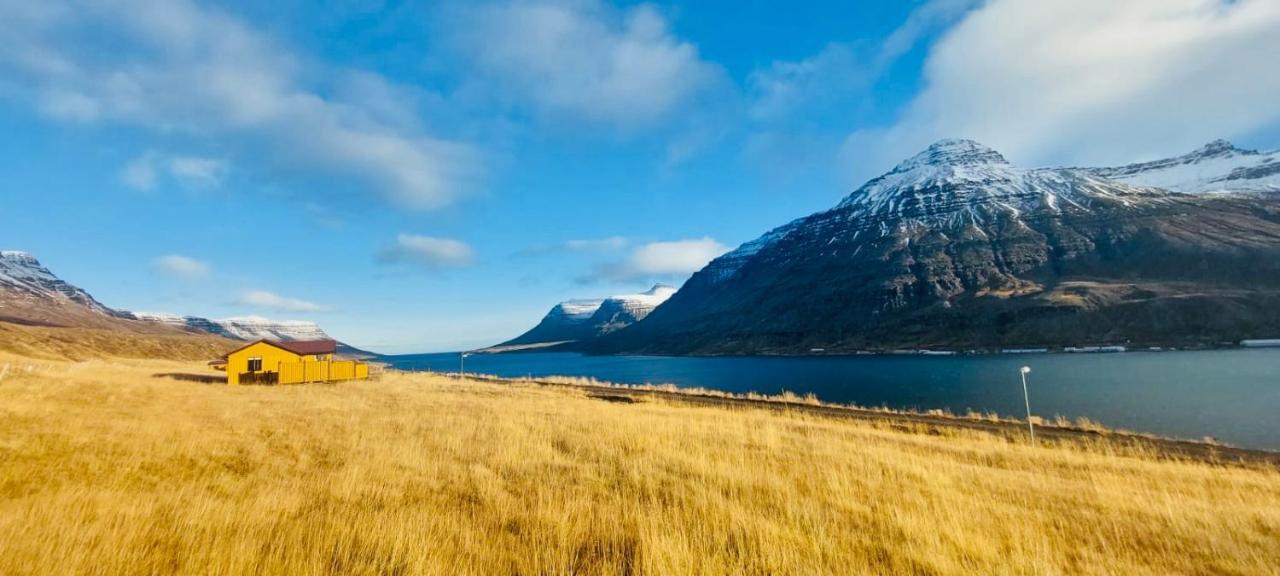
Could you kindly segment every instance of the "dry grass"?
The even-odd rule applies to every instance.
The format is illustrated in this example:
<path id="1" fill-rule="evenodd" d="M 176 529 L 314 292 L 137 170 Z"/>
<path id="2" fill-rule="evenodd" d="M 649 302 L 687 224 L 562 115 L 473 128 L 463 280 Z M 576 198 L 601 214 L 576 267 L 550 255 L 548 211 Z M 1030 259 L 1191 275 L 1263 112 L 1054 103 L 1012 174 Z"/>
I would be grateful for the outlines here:
<path id="1" fill-rule="evenodd" d="M 495 574 L 632 573 L 667 574 L 1066 574 L 1277 573 L 1280 554 L 1280 472 L 1274 469 L 1166 460 L 1105 444 L 1034 447 L 985 434 L 958 430 L 937 435 L 870 423 L 770 411 L 601 401 L 574 389 L 456 381 L 424 375 L 390 374 L 380 381 L 291 387 L 229 387 L 152 377 L 158 373 L 199 371 L 197 365 L 153 361 L 23 364 L 0 380 L 0 574 L 324 574 Z"/>
<path id="2" fill-rule="evenodd" d="M 210 359 L 216 358 L 242 344 L 225 338 L 204 334 L 189 334 L 163 326 L 147 327 L 150 331 L 130 330 L 140 323 L 135 322 L 117 321 L 121 326 L 114 329 L 71 327 L 29 326 L 0 321 L 0 351 L 38 359 L 62 359 L 79 360 L 116 357 L 137 358 L 163 358 L 189 360 Z"/>

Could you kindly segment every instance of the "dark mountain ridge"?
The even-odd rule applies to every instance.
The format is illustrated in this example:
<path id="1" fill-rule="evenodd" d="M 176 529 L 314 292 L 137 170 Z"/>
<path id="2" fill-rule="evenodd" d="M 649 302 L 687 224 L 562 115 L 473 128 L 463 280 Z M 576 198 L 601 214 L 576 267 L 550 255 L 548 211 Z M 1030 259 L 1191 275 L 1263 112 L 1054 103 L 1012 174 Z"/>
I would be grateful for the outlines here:
<path id="1" fill-rule="evenodd" d="M 595 353 L 730 354 L 806 353 L 818 347 L 829 353 L 906 348 L 984 349 L 1092 344 L 1206 345 L 1280 335 L 1280 214 L 1273 196 L 1253 194 L 1187 194 L 1111 180 L 1092 169 L 1053 168 L 1026 170 L 1014 167 L 995 151 L 969 140 L 944 140 L 861 187 L 833 209 L 793 221 L 713 261 L 643 321 L 582 347 Z"/>
<path id="2" fill-rule="evenodd" d="M 540 350 L 552 344 L 582 343 L 627 327 L 642 320 L 658 306 L 675 293 L 676 289 L 664 284 L 657 284 L 648 290 L 640 293 L 618 295 L 603 299 L 581 299 L 562 302 L 553 307 L 536 326 L 518 337 L 494 347 L 503 350 L 518 350 L 533 346 Z"/>

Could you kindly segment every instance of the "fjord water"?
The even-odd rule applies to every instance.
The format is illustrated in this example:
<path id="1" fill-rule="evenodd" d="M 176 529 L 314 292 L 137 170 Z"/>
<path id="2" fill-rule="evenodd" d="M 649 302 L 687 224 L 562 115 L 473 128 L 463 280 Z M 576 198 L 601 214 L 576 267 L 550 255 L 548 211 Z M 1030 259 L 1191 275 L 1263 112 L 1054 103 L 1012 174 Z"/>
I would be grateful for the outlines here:
<path id="1" fill-rule="evenodd" d="M 562 375 L 588 377 L 626 384 L 669 383 L 684 387 L 702 387 L 738 393 L 814 393 L 824 401 L 917 410 L 948 409 L 960 415 L 970 410 L 1017 416 L 1024 411 L 1018 367 L 1031 366 L 1030 393 L 1033 413 L 1040 416 L 1087 417 L 1108 426 L 1196 440 L 1207 435 L 1236 446 L 1280 450 L 1280 349 L 1240 349 L 1233 350 L 1091 354 L 1039 354 L 972 356 L 728 357 L 587 356 L 569 353 L 527 353 L 471 356 L 466 359 L 467 372 L 509 377 Z M 387 362 L 402 370 L 458 371 L 458 354 L 422 354 L 386 357 Z"/>

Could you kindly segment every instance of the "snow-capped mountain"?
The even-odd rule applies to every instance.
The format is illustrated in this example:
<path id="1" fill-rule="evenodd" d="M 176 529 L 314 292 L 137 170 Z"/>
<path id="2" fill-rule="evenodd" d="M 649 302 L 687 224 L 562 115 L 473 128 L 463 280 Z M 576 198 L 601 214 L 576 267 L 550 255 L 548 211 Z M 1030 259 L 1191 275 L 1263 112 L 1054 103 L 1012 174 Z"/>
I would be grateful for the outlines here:
<path id="1" fill-rule="evenodd" d="M 1137 185 L 1158 187 L 1177 192 L 1192 193 L 1252 192 L 1280 192 L 1280 150 L 1265 152 L 1241 149 L 1226 140 L 1216 140 L 1190 153 L 1177 157 L 1116 167 L 1087 169 L 1091 173 L 1105 178 Z"/>
<path id="2" fill-rule="evenodd" d="M 17 251 L 0 251 L 0 321 L 52 326 L 102 328 L 138 332 L 176 334 L 187 333 L 210 334 L 238 340 L 272 339 L 285 340 L 306 340 L 333 339 L 313 321 L 277 321 L 251 316 L 213 320 L 198 317 L 159 313 L 132 312 L 113 309 L 97 301 L 86 291 L 59 278 L 29 253 Z M 367 352 L 339 343 L 339 351 L 349 356 L 373 356 Z"/>
<path id="3" fill-rule="evenodd" d="M 134 319 L 202 331 L 217 335 L 240 340 L 250 340 L 267 339 L 288 341 L 307 340 L 326 340 L 333 339 L 315 323 L 308 321 L 278 321 L 256 316 L 237 317 L 222 319 L 213 319 L 164 313 L 134 312 L 121 312 L 126 316 Z"/>
<path id="4" fill-rule="evenodd" d="M 655 309 L 675 294 L 676 288 L 663 284 L 657 284 L 647 291 L 639 293 L 618 295 L 605 299 L 586 323 L 592 327 L 595 335 L 606 334 L 624 328 L 645 318 Z"/>
<path id="5" fill-rule="evenodd" d="M 0 291 L 15 300 L 25 299 L 72 303 L 105 315 L 112 315 L 113 311 L 97 301 L 85 291 L 58 278 L 29 253 L 18 251 L 0 251 Z"/>
<path id="6" fill-rule="evenodd" d="M 553 307 L 536 326 L 520 336 L 500 345 L 506 347 L 548 343 L 577 342 L 588 340 L 630 325 L 642 319 L 673 295 L 677 289 L 659 283 L 645 292 L 619 295 L 603 299 L 581 299 L 562 302 Z"/>
<path id="7" fill-rule="evenodd" d="M 84 290 L 60 279 L 29 253 L 18 251 L 0 251 L 0 321 L 49 326 L 75 326 L 101 328 L 130 328 L 120 324 L 121 320 L 115 311 L 99 302 Z"/>
<path id="8" fill-rule="evenodd" d="M 579 299 L 562 302 L 554 306 L 535 327 L 516 338 L 504 343 L 500 346 L 518 346 L 545 343 L 575 341 L 595 336 L 594 332 L 588 322 L 603 303 L 602 299 Z"/>
<path id="9" fill-rule="evenodd" d="M 119 314 L 130 319 L 176 327 L 191 331 L 203 332 L 236 340 L 249 341 L 262 339 L 286 341 L 335 340 L 314 322 L 294 320 L 274 320 L 256 316 L 235 317 L 222 319 L 208 319 L 200 317 L 161 313 L 121 311 Z M 339 341 L 337 345 L 339 354 L 346 357 L 357 358 L 370 358 L 378 356 L 374 353 L 360 349 Z"/>
<path id="10" fill-rule="evenodd" d="M 1028 170 L 1014 167 L 999 153 L 971 140 L 941 140 L 915 156 L 899 164 L 888 173 L 870 181 L 841 202 L 838 208 L 848 208 L 859 217 L 878 224 L 893 221 L 920 224 L 954 226 L 966 224 L 981 225 L 990 219 L 1005 216 L 1017 217 L 1023 212 L 1041 207 L 1056 211 L 1072 206 L 1080 209 L 1095 201 L 1126 203 L 1145 200 L 1157 200 L 1167 195 L 1162 192 L 1118 184 L 1079 170 L 1052 168 Z"/>
<path id="11" fill-rule="evenodd" d="M 1137 341 L 1213 342 L 1280 333 L 1280 205 L 1257 195 L 1191 195 L 1110 179 L 1095 169 L 1054 168 L 1024 169 L 1011 165 L 998 152 L 968 140 L 943 140 L 860 187 L 832 209 L 791 222 L 711 262 L 645 320 L 589 344 L 586 349 L 602 352 L 713 353 L 803 352 L 815 347 L 831 351 L 908 346 L 980 347 Z"/>
<path id="12" fill-rule="evenodd" d="M 832 211 L 841 215 L 833 224 L 856 239 L 891 234 L 890 226 L 909 228 L 972 228 L 967 232 L 981 234 L 983 226 L 1004 219 L 1018 219 L 1025 213 L 1042 208 L 1052 213 L 1066 211 L 1088 211 L 1091 205 L 1102 202 L 1119 208 L 1168 202 L 1173 197 L 1165 191 L 1111 182 L 1088 171 L 1068 168 L 1021 169 L 1013 166 L 998 152 L 971 140 L 946 139 L 935 143 L 919 154 L 899 164 L 886 174 L 871 180 L 846 198 Z M 795 220 L 737 248 L 712 262 L 700 273 L 712 282 L 727 280 L 756 255 L 797 232 L 817 226 L 820 214 Z"/>

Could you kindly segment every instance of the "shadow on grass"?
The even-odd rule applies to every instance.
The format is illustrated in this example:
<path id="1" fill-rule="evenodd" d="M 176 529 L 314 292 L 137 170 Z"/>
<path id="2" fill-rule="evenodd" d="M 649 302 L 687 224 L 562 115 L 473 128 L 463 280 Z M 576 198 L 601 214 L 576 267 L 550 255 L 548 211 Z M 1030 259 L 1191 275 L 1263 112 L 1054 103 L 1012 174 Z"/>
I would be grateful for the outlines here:
<path id="1" fill-rule="evenodd" d="M 588 393 L 587 397 L 608 402 L 615 403 L 632 404 L 640 401 L 630 396 L 623 395 L 601 394 Z"/>
<path id="2" fill-rule="evenodd" d="M 226 376 L 220 375 L 197 374 L 187 373 L 157 373 L 152 375 L 153 378 L 166 378 L 180 381 L 195 382 L 206 384 L 226 384 Z"/>

